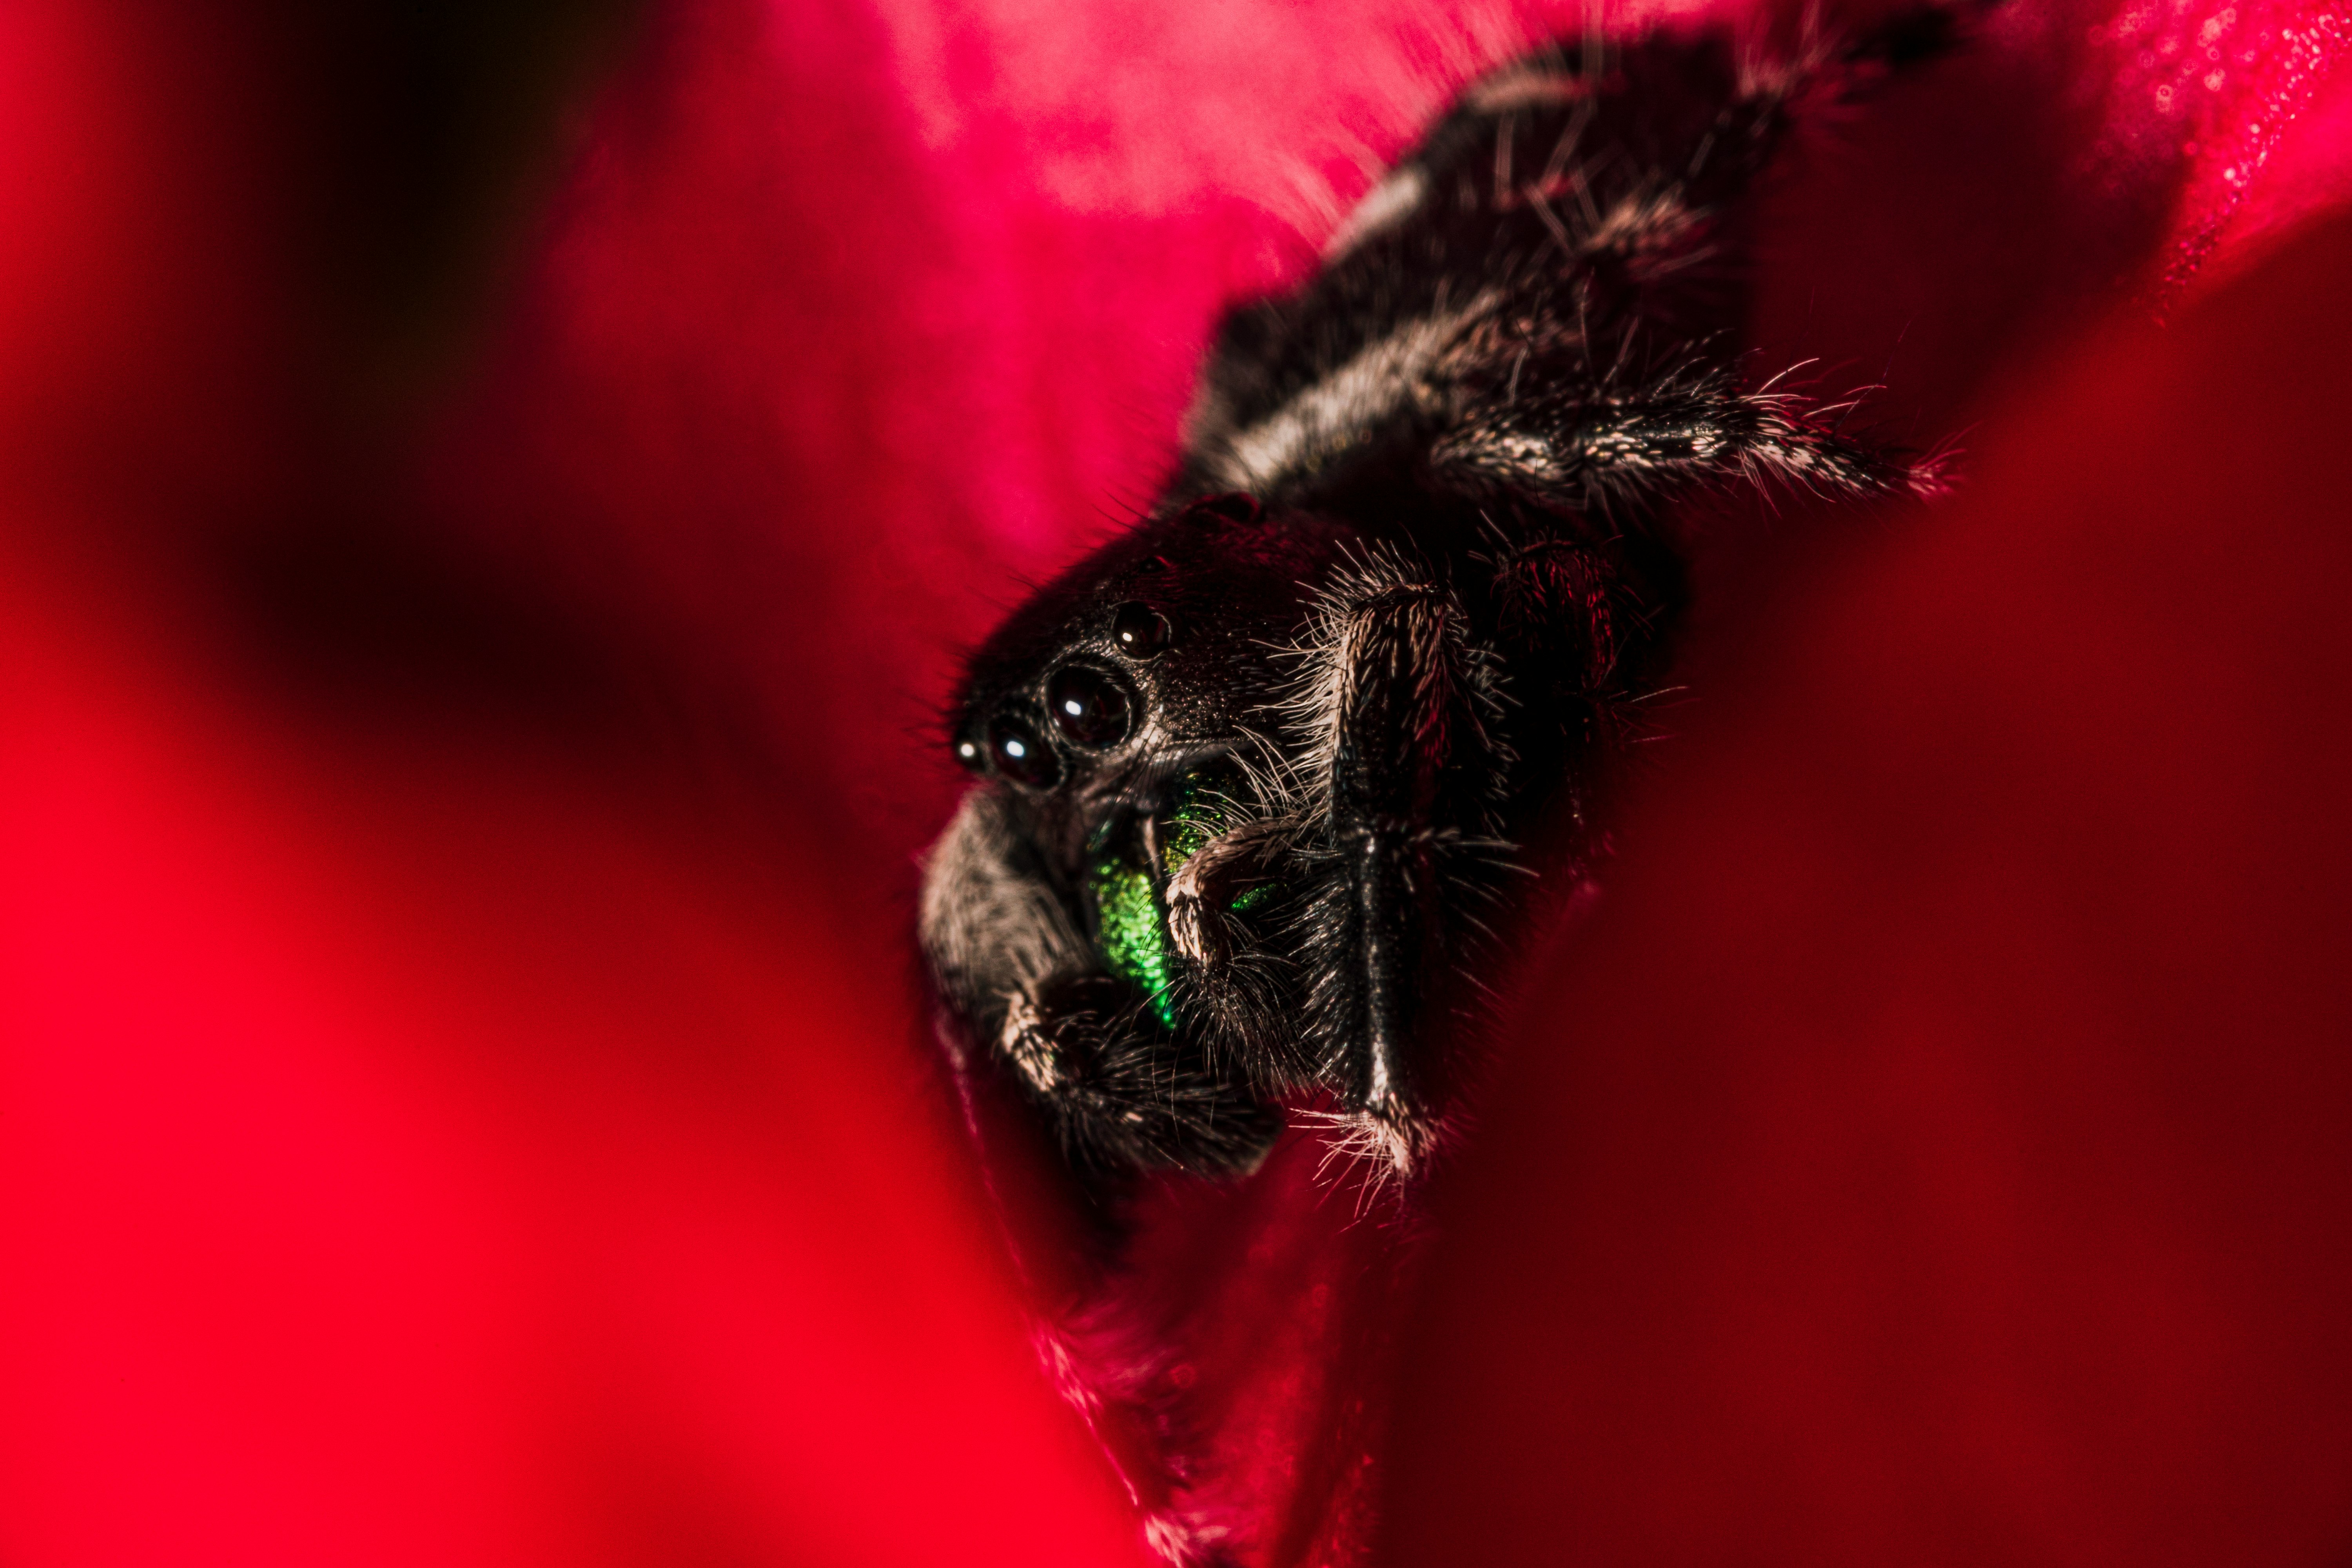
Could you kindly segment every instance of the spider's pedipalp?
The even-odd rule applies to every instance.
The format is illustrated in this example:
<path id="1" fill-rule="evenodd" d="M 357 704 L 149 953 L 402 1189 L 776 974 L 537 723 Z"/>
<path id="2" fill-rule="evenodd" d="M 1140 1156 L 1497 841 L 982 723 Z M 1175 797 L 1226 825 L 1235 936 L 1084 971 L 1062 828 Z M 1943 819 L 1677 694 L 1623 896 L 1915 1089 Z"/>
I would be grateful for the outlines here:
<path id="1" fill-rule="evenodd" d="M 1193 963 L 1210 971 L 1223 968 L 1233 954 L 1226 911 L 1238 897 L 1262 882 L 1271 866 L 1285 853 L 1297 826 L 1286 818 L 1256 818 L 1227 830 L 1194 851 L 1171 878 L 1164 893 L 1171 940 L 1180 953 Z"/>
<path id="2" fill-rule="evenodd" d="M 1050 1112 L 1062 1142 L 1080 1160 L 1110 1167 L 1180 1164 L 1213 1171 L 1248 1170 L 1264 1153 L 1282 1122 L 1237 1077 L 1215 1069 L 1202 1047 L 1169 1037 L 1122 987 L 1100 976 L 1097 953 L 1033 867 L 1034 848 L 1014 830 L 1012 800 L 999 791 L 969 794 L 928 864 L 919 931 L 932 970 L 958 1012 L 1033 1100 Z"/>
<path id="3" fill-rule="evenodd" d="M 1198 1050 L 1181 1048 L 1115 983 L 1087 976 L 1070 981 L 1042 997 L 1029 998 L 1025 1019 L 1033 1035 L 1013 1064 L 1027 1077 L 1024 1061 L 1041 1056 L 1053 1064 L 1050 1088 L 1028 1076 L 1038 1103 L 1051 1111 L 1064 1145 L 1081 1160 L 1111 1169 L 1180 1166 L 1205 1172 L 1236 1174 L 1256 1167 L 1283 1125 L 1282 1112 L 1261 1102 L 1244 1083 L 1214 1069 Z"/>

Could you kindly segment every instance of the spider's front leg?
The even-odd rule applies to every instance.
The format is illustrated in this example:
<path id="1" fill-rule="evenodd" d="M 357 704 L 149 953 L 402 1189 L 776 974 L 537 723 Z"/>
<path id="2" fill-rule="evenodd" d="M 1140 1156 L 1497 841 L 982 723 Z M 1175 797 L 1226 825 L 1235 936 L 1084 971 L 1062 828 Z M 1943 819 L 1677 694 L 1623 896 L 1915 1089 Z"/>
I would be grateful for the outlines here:
<path id="1" fill-rule="evenodd" d="M 1406 1170 L 1425 1153 L 1435 1131 L 1427 1115 L 1422 1046 L 1433 1000 L 1454 992 L 1451 961 L 1467 922 L 1462 899 L 1475 896 L 1475 867 L 1496 850 L 1490 814 L 1509 757 L 1493 735 L 1496 700 L 1486 656 L 1471 643 L 1462 607 L 1450 589 L 1396 563 L 1375 563 L 1329 594 L 1318 616 L 1303 709 L 1317 731 L 1310 754 L 1328 767 L 1322 840 L 1336 872 L 1315 910 L 1316 979 L 1310 1001 L 1326 1079 L 1390 1162 Z"/>

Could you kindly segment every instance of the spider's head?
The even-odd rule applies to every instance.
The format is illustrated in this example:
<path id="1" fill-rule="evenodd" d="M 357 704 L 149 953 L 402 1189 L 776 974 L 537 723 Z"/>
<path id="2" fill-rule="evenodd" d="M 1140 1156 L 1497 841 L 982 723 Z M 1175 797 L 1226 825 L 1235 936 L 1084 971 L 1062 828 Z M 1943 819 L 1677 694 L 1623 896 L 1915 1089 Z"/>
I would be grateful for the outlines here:
<path id="1" fill-rule="evenodd" d="M 1300 1076 L 1270 973 L 1298 968 L 1270 917 L 1282 894 L 1283 869 L 1275 850 L 1214 869 L 1217 846 L 1238 829 L 1276 819 L 1296 779 L 1278 707 L 1297 679 L 1290 647 L 1320 584 L 1360 542 L 1358 530 L 1309 513 L 1267 514 L 1247 495 L 1199 500 L 1111 542 L 1034 595 L 973 658 L 951 721 L 950 747 L 980 784 L 930 862 L 924 912 L 926 947 L 955 1010 L 1060 1110 L 1079 1094 L 1118 1096 L 1118 1073 L 1135 1066 L 1137 1094 L 1191 1072 L 1233 1130 L 1248 1124 L 1259 1097 Z M 1182 1153 L 1139 1132 L 1128 1152 L 1204 1163 L 1197 1140 L 1171 1133 Z M 1099 1108 L 1079 1120 L 1083 1131 L 1107 1125 Z M 1192 918 L 1204 895 L 1218 900 L 1211 919 Z M 1238 954 L 1233 938 L 1257 932 Z"/>
<path id="2" fill-rule="evenodd" d="M 973 657 L 957 706 L 950 743 L 961 764 L 1002 790 L 1025 834 L 1063 879 L 1078 879 L 1087 849 L 1111 818 L 1153 806 L 1205 768 L 1242 776 L 1283 765 L 1269 713 L 1293 674 L 1284 654 L 1318 583 L 1355 537 L 1353 529 L 1307 514 L 1267 515 L 1251 496 L 1213 496 L 1151 522 L 1096 552 L 1034 595 Z"/>

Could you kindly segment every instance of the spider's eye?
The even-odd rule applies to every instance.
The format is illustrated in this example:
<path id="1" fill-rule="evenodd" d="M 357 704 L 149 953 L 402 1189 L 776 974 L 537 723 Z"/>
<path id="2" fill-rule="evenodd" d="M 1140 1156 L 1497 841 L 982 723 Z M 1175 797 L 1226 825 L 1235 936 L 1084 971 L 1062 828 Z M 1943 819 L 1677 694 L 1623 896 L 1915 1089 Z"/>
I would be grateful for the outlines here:
<path id="1" fill-rule="evenodd" d="M 1016 718 L 1003 715 L 990 722 L 987 743 L 996 770 L 1015 782 L 1037 789 L 1049 789 L 1060 780 L 1061 763 L 1058 755 L 1030 725 Z"/>
<path id="2" fill-rule="evenodd" d="M 959 763 L 969 771 L 976 773 L 983 771 L 982 751 L 979 742 L 968 737 L 958 739 L 954 748 L 955 754 Z"/>
<path id="3" fill-rule="evenodd" d="M 1049 681 L 1046 695 L 1048 711 L 1058 730 L 1074 743 L 1089 748 L 1112 746 L 1126 738 L 1131 728 L 1131 705 L 1126 690 L 1106 673 L 1082 665 L 1069 665 L 1055 672 Z"/>
<path id="4" fill-rule="evenodd" d="M 1117 607 L 1111 626 L 1113 638 L 1120 651 L 1134 658 L 1148 659 L 1165 650 L 1172 641 L 1172 632 L 1167 619 L 1146 604 L 1129 603 Z"/>

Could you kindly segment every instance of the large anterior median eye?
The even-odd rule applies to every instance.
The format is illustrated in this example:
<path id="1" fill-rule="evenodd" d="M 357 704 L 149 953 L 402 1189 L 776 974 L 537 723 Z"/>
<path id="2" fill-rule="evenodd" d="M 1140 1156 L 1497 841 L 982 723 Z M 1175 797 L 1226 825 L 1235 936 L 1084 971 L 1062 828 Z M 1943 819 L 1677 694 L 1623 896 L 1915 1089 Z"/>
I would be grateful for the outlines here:
<path id="1" fill-rule="evenodd" d="M 1055 752 L 1029 724 L 1014 717 L 998 716 L 989 725 L 988 737 L 991 757 L 998 772 L 1020 784 L 1040 789 L 1050 788 L 1061 779 L 1061 761 Z"/>
<path id="2" fill-rule="evenodd" d="M 1089 748 L 1109 747 L 1125 739 L 1132 727 L 1132 707 L 1125 689 L 1105 672 L 1082 665 L 1069 665 L 1055 672 L 1047 683 L 1046 707 L 1055 726 L 1074 743 Z"/>

